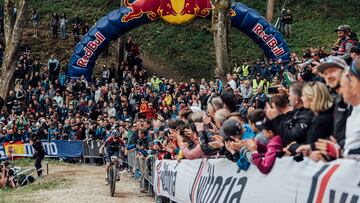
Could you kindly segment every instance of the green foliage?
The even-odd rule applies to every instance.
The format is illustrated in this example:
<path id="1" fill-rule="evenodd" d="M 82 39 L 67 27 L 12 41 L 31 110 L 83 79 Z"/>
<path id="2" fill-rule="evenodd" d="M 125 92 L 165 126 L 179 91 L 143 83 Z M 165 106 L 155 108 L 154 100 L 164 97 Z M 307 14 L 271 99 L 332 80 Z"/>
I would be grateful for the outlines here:
<path id="1" fill-rule="evenodd" d="M 72 19 L 77 14 L 80 18 L 93 23 L 94 19 L 98 19 L 109 12 L 119 7 L 120 3 L 115 3 L 118 1 L 108 0 L 50 0 L 30 0 L 30 8 L 38 11 L 42 19 L 49 20 L 52 14 L 55 12 L 59 14 L 65 13 L 68 18 Z"/>
<path id="2" fill-rule="evenodd" d="M 212 40 L 212 34 L 201 29 L 204 26 L 210 27 L 210 21 L 206 20 L 199 20 L 191 24 L 179 27 L 173 26 L 167 26 L 163 23 L 153 23 L 134 30 L 131 34 L 140 43 L 143 50 L 154 58 L 171 65 L 179 70 L 179 75 L 185 75 L 189 77 L 202 78 L 200 77 L 212 78 L 214 70 L 215 62 L 214 50 Z M 355 32 L 360 30 L 360 26 L 357 22 L 360 20 L 360 16 L 356 14 L 360 7 L 360 1 L 350 0 L 339 1 L 327 0 L 318 1 L 308 0 L 288 0 L 285 7 L 293 12 L 294 17 L 293 36 L 287 40 L 291 50 L 301 54 L 305 48 L 324 46 L 329 51 L 337 37 L 334 30 L 338 25 L 345 24 L 349 24 Z M 240 62 L 245 59 L 254 59 L 264 57 L 259 47 L 243 34 L 235 29 L 231 29 L 230 39 L 232 62 Z M 266 9 L 266 0 L 260 1 L 243 0 L 241 2 L 258 11 L 261 15 L 265 15 Z M 276 12 L 275 16 L 277 16 L 284 2 L 276 1 Z"/>
<path id="3" fill-rule="evenodd" d="M 171 26 L 163 22 L 157 22 L 140 27 L 132 31 L 130 34 L 140 45 L 143 52 L 159 63 L 165 64 L 169 67 L 165 71 L 171 71 L 176 74 L 179 78 L 187 78 L 191 77 L 198 78 L 204 77 L 209 78 L 213 77 L 215 62 L 212 33 L 210 32 L 211 24 L 210 20 L 201 19 L 184 26 Z M 337 36 L 334 30 L 339 24 L 349 24 L 355 31 L 360 32 L 360 25 L 357 23 L 360 19 L 360 15 L 357 14 L 360 9 L 360 1 L 356 0 L 320 0 L 316 1 L 312 0 L 287 0 L 286 9 L 290 9 L 294 16 L 293 35 L 291 39 L 287 39 L 291 50 L 301 54 L 304 48 L 324 46 L 328 51 L 336 40 Z M 47 25 L 51 14 L 54 12 L 60 13 L 65 12 L 67 16 L 72 19 L 76 13 L 83 19 L 89 22 L 99 18 L 114 9 L 117 9 L 120 1 L 110 0 L 30 0 L 31 8 L 36 8 L 40 13 L 43 23 Z M 240 62 L 244 59 L 255 59 L 259 57 L 263 57 L 262 52 L 249 38 L 237 30 L 231 29 L 230 34 L 230 42 L 232 62 Z M 261 15 L 265 15 L 266 9 L 266 0 L 257 1 L 251 0 L 241 0 L 241 2 L 258 11 Z M 284 1 L 276 1 L 275 10 L 277 16 L 282 6 Z"/>

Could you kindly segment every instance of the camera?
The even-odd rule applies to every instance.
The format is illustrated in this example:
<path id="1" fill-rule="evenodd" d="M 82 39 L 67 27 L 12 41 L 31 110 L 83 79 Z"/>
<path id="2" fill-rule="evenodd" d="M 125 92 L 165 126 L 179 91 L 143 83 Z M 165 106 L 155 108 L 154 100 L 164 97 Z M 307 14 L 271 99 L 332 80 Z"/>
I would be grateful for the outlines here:
<path id="1" fill-rule="evenodd" d="M 268 94 L 275 94 L 279 93 L 278 88 L 276 87 L 269 87 L 268 90 Z"/>

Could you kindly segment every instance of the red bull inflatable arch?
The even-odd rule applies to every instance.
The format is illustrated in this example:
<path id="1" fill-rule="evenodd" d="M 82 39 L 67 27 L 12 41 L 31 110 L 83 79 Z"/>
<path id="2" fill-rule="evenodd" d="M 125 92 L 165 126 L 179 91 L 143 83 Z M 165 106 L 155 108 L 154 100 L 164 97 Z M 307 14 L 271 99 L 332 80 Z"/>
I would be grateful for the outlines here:
<path id="1" fill-rule="evenodd" d="M 71 78 L 77 78 L 83 75 L 90 80 L 92 75 L 92 70 L 98 57 L 102 51 L 111 41 L 116 39 L 123 34 L 139 26 L 161 19 L 169 23 L 178 25 L 186 23 L 197 17 L 210 18 L 212 9 L 210 0 L 136 0 L 132 2 L 128 0 L 124 0 L 124 6 L 117 10 L 112 11 L 98 21 L 81 40 L 75 48 L 69 62 L 68 73 Z M 251 38 L 263 51 L 266 57 L 273 60 L 280 59 L 284 61 L 288 61 L 290 57 L 290 51 L 286 42 L 279 31 L 262 17 L 258 12 L 241 3 L 237 2 L 231 4 L 231 25 Z"/>

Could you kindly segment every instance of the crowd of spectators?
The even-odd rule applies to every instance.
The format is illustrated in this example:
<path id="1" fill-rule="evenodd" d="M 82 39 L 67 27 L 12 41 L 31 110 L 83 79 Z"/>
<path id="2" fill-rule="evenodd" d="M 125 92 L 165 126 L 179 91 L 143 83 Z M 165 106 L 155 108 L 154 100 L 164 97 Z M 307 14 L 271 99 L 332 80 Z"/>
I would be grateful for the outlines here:
<path id="1" fill-rule="evenodd" d="M 187 82 L 175 80 L 149 73 L 143 67 L 138 46 L 129 38 L 126 44 L 126 59 L 116 69 L 115 64 L 103 65 L 101 75 L 88 82 L 84 77 L 73 79 L 67 77 L 65 68 L 53 55 L 45 67 L 36 62 L 32 62 L 30 53 L 26 53 L 20 58 L 16 75 L 16 86 L 2 102 L 0 116 L 0 142 L 28 142 L 30 137 L 36 136 L 49 141 L 56 140 L 106 140 L 115 130 L 125 142 L 128 150 L 136 150 L 139 160 L 153 155 L 158 159 L 193 159 L 212 156 L 224 156 L 233 161 L 244 171 L 252 164 L 256 165 L 262 173 L 269 173 L 277 157 L 292 156 L 299 162 L 306 156 L 316 161 L 331 161 L 340 157 L 360 159 L 360 131 L 359 127 L 360 83 L 360 49 L 357 45 L 357 40 L 347 26 L 340 26 L 337 30 L 339 40 L 331 53 L 327 54 L 323 48 L 306 50 L 302 56 L 292 53 L 290 62 L 257 60 L 253 63 L 249 60 L 244 61 L 241 65 L 235 64 L 234 70 L 224 80 L 218 77 L 208 81 L 191 79 Z"/>

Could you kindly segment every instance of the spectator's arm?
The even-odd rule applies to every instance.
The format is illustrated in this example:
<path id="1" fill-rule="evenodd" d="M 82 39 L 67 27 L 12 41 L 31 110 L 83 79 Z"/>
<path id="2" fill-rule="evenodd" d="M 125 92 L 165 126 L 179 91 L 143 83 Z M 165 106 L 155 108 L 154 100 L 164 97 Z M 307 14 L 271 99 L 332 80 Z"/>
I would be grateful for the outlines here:
<path id="1" fill-rule="evenodd" d="M 340 58 L 346 59 L 350 57 L 351 53 L 351 48 L 355 45 L 349 42 L 347 42 L 346 45 L 346 53 Z"/>
<path id="2" fill-rule="evenodd" d="M 264 158 L 262 158 L 261 154 L 257 152 L 252 153 L 252 155 L 253 163 L 257 166 L 261 173 L 266 174 L 268 174 L 273 166 L 274 163 L 276 159 L 276 153 L 275 151 L 271 153 L 266 153 Z"/>
<path id="3" fill-rule="evenodd" d="M 182 144 L 180 147 L 181 150 L 186 159 L 192 160 L 195 159 L 202 157 L 204 155 L 201 149 L 201 147 L 198 143 L 194 148 L 190 150 L 185 144 Z"/>

